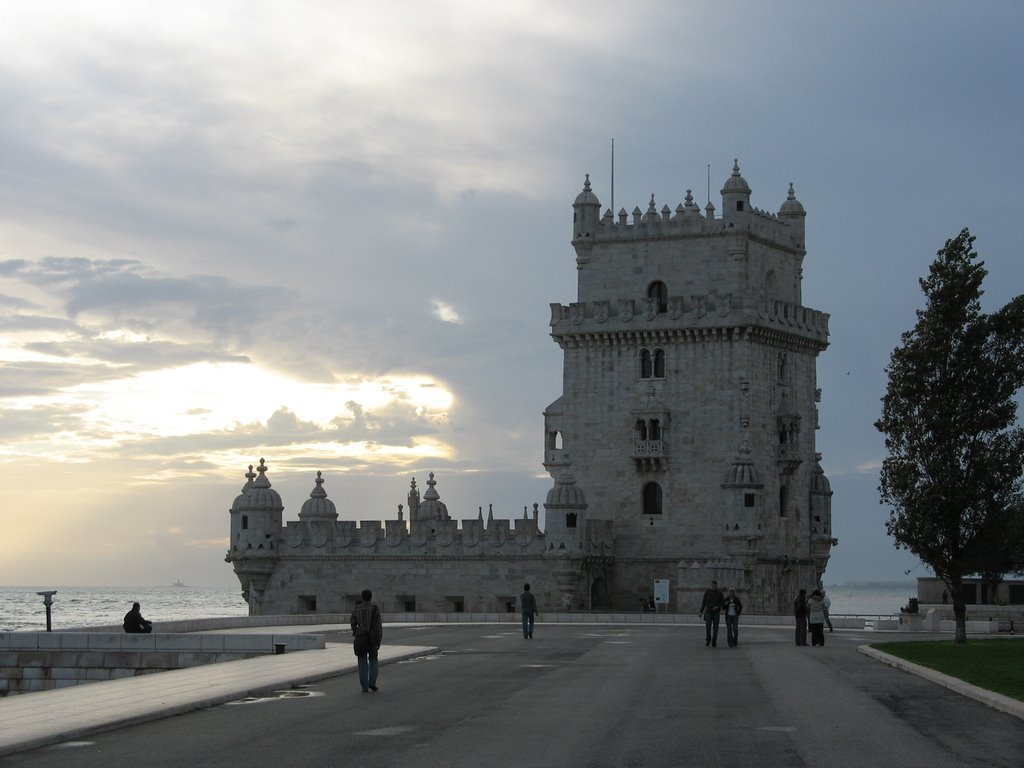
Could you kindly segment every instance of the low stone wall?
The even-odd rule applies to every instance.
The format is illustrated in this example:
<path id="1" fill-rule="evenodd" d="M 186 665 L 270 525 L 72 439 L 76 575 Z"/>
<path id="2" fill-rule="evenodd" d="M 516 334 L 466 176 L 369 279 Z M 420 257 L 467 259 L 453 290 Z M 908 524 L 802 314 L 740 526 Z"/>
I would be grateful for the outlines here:
<path id="1" fill-rule="evenodd" d="M 324 635 L 270 634 L 173 634 L 169 633 L 127 634 L 122 632 L 20 632 L 0 634 L 0 696 L 65 687 L 90 682 L 122 678 L 163 671 L 276 653 L 275 645 L 285 645 L 285 652 L 325 647 Z"/>

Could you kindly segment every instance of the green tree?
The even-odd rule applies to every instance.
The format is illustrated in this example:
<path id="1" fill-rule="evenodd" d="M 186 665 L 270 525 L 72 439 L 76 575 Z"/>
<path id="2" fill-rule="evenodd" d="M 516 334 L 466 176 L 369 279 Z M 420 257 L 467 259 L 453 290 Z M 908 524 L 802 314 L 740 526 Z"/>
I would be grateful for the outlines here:
<path id="1" fill-rule="evenodd" d="M 881 467 L 880 488 L 882 502 L 892 505 L 886 527 L 896 546 L 913 552 L 945 582 L 953 602 L 957 643 L 966 641 L 966 609 L 963 582 L 964 577 L 993 570 L 990 543 L 1007 511 L 1018 503 L 1024 472 L 1024 430 L 1016 426 L 1016 395 L 1024 384 L 1024 296 L 1018 296 L 993 315 L 980 312 L 981 285 L 987 272 L 973 249 L 974 239 L 966 228 L 939 251 L 927 277 L 920 280 L 927 306 L 917 311 L 917 324 L 901 336 L 902 343 L 891 355 L 881 417 L 874 425 L 884 434 L 888 456 Z"/>

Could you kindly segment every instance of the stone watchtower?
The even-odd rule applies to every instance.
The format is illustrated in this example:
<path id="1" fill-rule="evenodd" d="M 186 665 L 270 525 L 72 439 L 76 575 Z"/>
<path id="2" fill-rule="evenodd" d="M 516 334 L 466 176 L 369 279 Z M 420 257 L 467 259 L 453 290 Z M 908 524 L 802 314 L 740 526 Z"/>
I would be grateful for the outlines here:
<path id="1" fill-rule="evenodd" d="M 610 520 L 614 533 L 614 564 L 603 576 L 607 583 L 586 585 L 597 607 L 633 608 L 650 594 L 655 579 L 670 579 L 674 611 L 698 610 L 701 592 L 711 579 L 738 590 L 749 612 L 787 613 L 797 589 L 816 586 L 826 566 L 832 544 L 830 490 L 815 449 L 817 415 L 816 358 L 828 345 L 828 315 L 803 306 L 801 292 L 805 213 L 792 188 L 776 215 L 751 207 L 751 190 L 736 164 L 721 191 L 722 216 L 709 201 L 703 213 L 689 192 L 675 210 L 656 207 L 653 194 L 646 212 L 604 212 L 588 178 L 574 203 L 573 238 L 578 274 L 577 302 L 551 305 L 551 335 L 564 352 L 563 395 L 545 410 L 545 467 L 559 486 L 571 485 L 585 502 L 588 520 Z"/>

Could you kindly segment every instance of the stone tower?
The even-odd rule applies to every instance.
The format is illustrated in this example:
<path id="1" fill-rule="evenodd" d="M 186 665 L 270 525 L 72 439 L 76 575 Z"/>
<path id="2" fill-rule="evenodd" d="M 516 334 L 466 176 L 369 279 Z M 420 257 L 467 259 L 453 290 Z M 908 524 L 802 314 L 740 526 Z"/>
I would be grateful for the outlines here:
<path id="1" fill-rule="evenodd" d="M 709 201 L 703 213 L 689 191 L 674 211 L 650 201 L 647 209 L 603 213 L 588 177 L 574 203 L 573 238 L 578 274 L 578 296 L 574 304 L 551 304 L 551 335 L 563 351 L 563 394 L 545 410 L 545 466 L 557 485 L 584 499 L 587 519 L 610 521 L 614 534 L 614 563 L 601 585 L 585 585 L 595 607 L 633 608 L 651 593 L 654 579 L 671 580 L 673 610 L 697 610 L 701 592 L 712 578 L 740 593 L 749 612 L 786 613 L 798 588 L 817 586 L 832 547 L 830 489 L 815 449 L 817 415 L 816 358 L 828 345 L 828 315 L 803 306 L 801 292 L 805 211 L 791 188 L 777 215 L 751 207 L 751 190 L 736 164 L 721 191 L 722 216 Z M 563 513 L 549 498 L 548 519 Z"/>

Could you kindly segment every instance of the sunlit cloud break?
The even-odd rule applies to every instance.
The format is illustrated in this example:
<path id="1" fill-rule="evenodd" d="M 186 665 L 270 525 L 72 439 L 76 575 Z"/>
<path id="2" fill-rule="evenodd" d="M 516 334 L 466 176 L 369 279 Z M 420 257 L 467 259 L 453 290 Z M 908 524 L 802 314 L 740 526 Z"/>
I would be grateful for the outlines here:
<path id="1" fill-rule="evenodd" d="M 433 314 L 443 322 L 460 325 L 463 323 L 463 319 L 452 305 L 446 302 L 434 298 L 433 303 Z"/>

